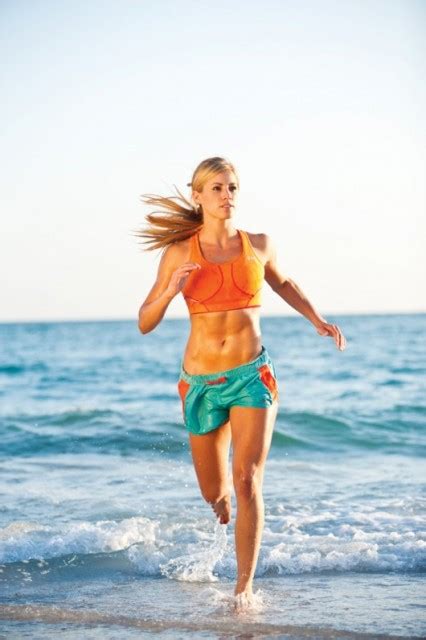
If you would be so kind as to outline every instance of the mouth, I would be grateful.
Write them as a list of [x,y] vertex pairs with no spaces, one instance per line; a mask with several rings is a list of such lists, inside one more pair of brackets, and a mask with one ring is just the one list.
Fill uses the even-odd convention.
[[234,206],[230,204],[226,204],[221,206],[223,208],[230,208]]

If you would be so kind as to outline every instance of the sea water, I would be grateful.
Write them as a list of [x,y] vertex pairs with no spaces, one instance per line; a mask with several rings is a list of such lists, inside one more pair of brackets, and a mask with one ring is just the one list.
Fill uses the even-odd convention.
[[424,474],[426,407],[426,314],[329,316],[328,321],[337,323],[347,337],[347,349],[340,353],[330,337],[321,337],[303,317],[263,317],[262,339],[275,364],[280,392],[280,406],[264,478],[265,524],[254,586],[255,601],[250,609],[236,614],[232,603],[236,569],[234,538],[235,496],[231,524],[219,525],[210,506],[202,500],[192,464],[177,391],[179,368],[189,330],[187,319],[165,319],[153,333],[140,335],[135,321],[0,324],[0,629],[2,638],[134,638],[156,635],[162,638],[364,637],[389,636],[420,637],[426,634],[425,603],[426,544]]

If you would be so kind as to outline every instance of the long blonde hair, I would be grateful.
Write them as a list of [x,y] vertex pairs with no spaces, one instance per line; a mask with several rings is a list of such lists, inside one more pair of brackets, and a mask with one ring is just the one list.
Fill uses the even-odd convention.
[[[165,197],[153,194],[141,194],[141,200],[148,205],[158,206],[162,208],[145,216],[148,225],[140,230],[136,230],[134,235],[144,239],[141,244],[148,245],[142,248],[146,250],[164,249],[170,244],[187,239],[199,230],[203,224],[203,214],[201,205],[196,205],[188,200],[174,184],[178,196]],[[238,176],[232,163],[224,157],[213,157],[204,160],[197,166],[193,174],[191,182],[186,185],[192,187],[192,191],[202,192],[205,183],[217,174],[230,169],[235,174],[238,185]]]

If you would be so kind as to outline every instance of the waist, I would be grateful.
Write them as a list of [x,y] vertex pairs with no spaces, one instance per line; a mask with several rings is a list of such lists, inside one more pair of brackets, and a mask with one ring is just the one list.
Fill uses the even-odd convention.
[[264,364],[269,363],[270,359],[265,347],[261,344],[260,349],[257,355],[240,365],[226,369],[218,370],[210,373],[200,374],[191,374],[186,371],[183,362],[181,363],[180,378],[191,384],[205,384],[211,382],[217,382],[217,376],[220,375],[229,380],[239,379],[244,376],[246,372],[249,373],[253,370],[253,366],[258,367]]
[[191,323],[191,330],[186,347],[182,365],[188,373],[195,374],[213,373],[220,370],[233,368],[251,360],[261,351],[261,334],[259,320],[259,313],[254,310],[235,311],[224,313],[211,313],[196,317]]

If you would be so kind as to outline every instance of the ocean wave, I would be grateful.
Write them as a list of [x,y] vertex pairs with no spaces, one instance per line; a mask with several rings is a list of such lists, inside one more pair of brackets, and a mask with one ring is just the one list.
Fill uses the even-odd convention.
[[[145,576],[161,576],[184,581],[216,581],[218,576],[234,576],[236,569],[232,540],[227,527],[204,518],[177,521],[169,519],[164,521],[145,517],[131,517],[120,521],[77,522],[57,528],[32,522],[15,522],[0,530],[0,580],[16,579],[29,581],[60,573],[68,575],[85,572],[87,576],[110,571],[123,571]],[[419,530],[419,518],[379,511],[372,513],[355,513],[351,522],[340,522],[333,513],[277,514],[266,519],[262,545],[256,575],[261,576],[333,572],[426,572],[426,540]],[[310,532],[308,525],[313,523],[317,528]]]
[[106,455],[133,455],[143,451],[157,451],[161,453],[177,454],[182,452],[183,448],[187,446],[182,427],[182,436],[177,433],[178,425],[174,423],[164,424],[165,431],[147,431],[140,427],[128,428],[118,426],[114,429],[103,429],[97,428],[95,433],[90,433],[90,425],[86,426],[86,433],[68,433],[54,430],[47,433],[11,425],[3,437],[2,448],[5,456],[42,456],[64,454],[77,454],[96,453]]
[[413,411],[408,415],[401,409],[397,417],[391,412],[385,415],[382,422],[359,416],[345,418],[318,414],[305,411],[289,411],[281,410],[279,414],[273,440],[273,445],[279,447],[298,446],[308,450],[350,452],[361,450],[404,453],[408,455],[421,456],[425,453],[425,439],[421,416]]
[[[187,441],[187,433],[180,415],[180,408],[176,402],[174,406],[175,420],[156,410],[157,404],[126,408],[73,407],[59,411],[52,410],[43,414],[25,413],[3,417],[3,431],[1,448],[4,455],[11,456],[46,455],[65,453],[96,453],[130,455],[136,451],[158,450],[172,454],[181,452]],[[385,414],[382,421],[360,416],[346,417],[320,414],[310,411],[289,411],[281,406],[273,435],[271,454],[276,450],[288,449],[294,451],[352,453],[357,450],[403,453],[417,457],[425,453],[424,430],[420,427],[424,422],[424,408],[398,405],[395,411]],[[162,398],[158,400],[161,407]]]
[[11,375],[9,376],[19,375],[23,372],[25,371],[25,366],[16,364],[2,364],[4,365],[0,365],[0,374],[7,375],[5,376]]

